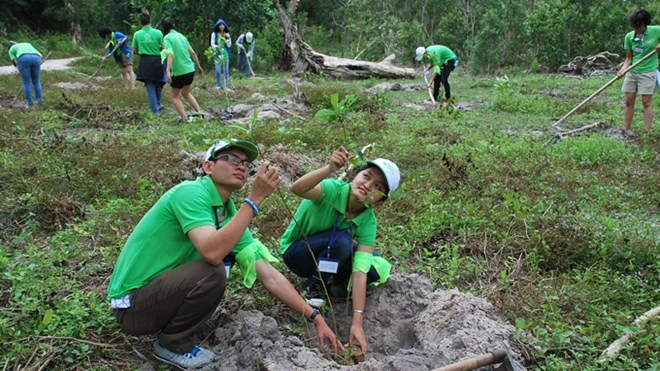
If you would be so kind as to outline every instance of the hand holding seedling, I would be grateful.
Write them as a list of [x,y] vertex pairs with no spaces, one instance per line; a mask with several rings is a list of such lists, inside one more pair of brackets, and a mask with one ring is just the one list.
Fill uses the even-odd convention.
[[251,190],[249,196],[255,203],[259,204],[271,194],[277,187],[281,180],[281,177],[274,167],[270,166],[268,162],[265,162],[259,169],[257,173]]
[[351,153],[342,146],[338,149],[332,153],[329,165],[331,172],[333,172],[346,165],[350,157]]

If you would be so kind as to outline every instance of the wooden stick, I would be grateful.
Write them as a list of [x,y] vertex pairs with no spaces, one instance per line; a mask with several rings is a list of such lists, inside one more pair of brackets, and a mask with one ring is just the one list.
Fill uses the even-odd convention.
[[[631,334],[626,334],[612,343],[607,349],[602,352],[600,358],[602,359],[608,356],[613,356],[619,353],[623,347],[625,347],[635,333],[629,333]],[[648,311],[634,321],[631,325],[641,325],[660,313],[660,305]]]
[[[564,129],[559,128],[558,125],[584,105],[605,89],[611,85],[620,78],[618,75],[611,80],[583,101],[553,124],[552,125],[553,128],[557,127],[559,129],[563,131]],[[638,61],[630,66],[623,72],[622,76],[637,66],[644,61],[648,59],[656,53],[655,50],[653,50]]]
[[433,371],[465,371],[470,370],[487,365],[498,363],[502,362],[506,356],[506,349],[498,349],[490,353],[484,354],[459,362],[434,369]]
[[582,131],[588,130],[588,129],[596,127],[602,123],[603,122],[596,122],[596,123],[583,126],[579,128],[575,129],[565,132],[556,134],[559,138],[563,138]]
[[424,68],[423,71],[423,76],[427,86],[427,90],[433,104],[437,103],[434,97],[433,96],[431,89],[429,86],[429,83],[426,74],[425,75],[426,70]]
[[246,50],[242,45],[241,48],[245,54],[246,61],[251,73],[251,76],[249,77],[254,77],[255,75],[251,67],[251,65],[249,59],[247,55],[247,51]]
[[113,347],[113,345],[109,344],[96,342],[72,337],[62,336],[41,336],[37,339],[42,340],[50,340],[48,339],[57,340],[63,340],[74,341],[86,344],[91,345],[102,347]]
[[293,116],[302,120],[304,120],[304,117],[301,116],[286,109],[274,103],[272,103],[273,106],[280,110]]

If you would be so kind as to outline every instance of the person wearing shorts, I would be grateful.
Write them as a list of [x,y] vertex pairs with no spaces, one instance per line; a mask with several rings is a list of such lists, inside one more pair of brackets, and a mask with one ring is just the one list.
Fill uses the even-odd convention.
[[657,54],[660,50],[660,26],[651,26],[651,15],[646,9],[638,9],[628,18],[633,29],[624,37],[624,48],[626,52],[626,58],[621,69],[617,74],[617,78],[624,77],[624,71],[650,53],[655,51],[654,55],[642,62],[625,75],[622,90],[625,96],[624,130],[630,130],[632,125],[636,95],[642,95],[644,130],[650,133],[653,117],[653,107],[652,98],[656,84],[656,75],[658,68],[658,59]]
[[191,85],[193,81],[195,72],[203,76],[203,69],[199,63],[198,56],[190,45],[186,37],[174,29],[174,22],[169,18],[163,19],[164,49],[162,55],[167,60],[166,67],[166,78],[171,87],[172,101],[180,117],[180,121],[188,121],[188,117],[180,97],[182,96],[187,100],[190,105],[196,112],[198,116],[202,116],[200,108],[195,98],[191,93]]
[[112,55],[120,69],[123,85],[125,89],[135,89],[136,76],[133,70],[133,61],[132,59],[133,51],[130,45],[128,36],[118,31],[112,32],[108,27],[103,27],[98,30],[99,36],[106,41],[107,52],[103,57],[102,62],[111,55]]

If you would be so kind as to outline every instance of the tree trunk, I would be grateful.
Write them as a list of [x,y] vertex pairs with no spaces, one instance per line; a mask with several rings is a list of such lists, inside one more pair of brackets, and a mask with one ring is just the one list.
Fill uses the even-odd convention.
[[310,46],[304,42],[298,33],[297,28],[291,22],[278,0],[273,0],[274,5],[278,8],[281,23],[285,38],[284,48],[280,65],[285,70],[291,70],[296,75],[304,72],[308,72],[342,78],[367,78],[371,77],[388,78],[415,78],[415,70],[411,68],[405,68],[396,66],[390,63],[396,56],[391,55],[381,62],[372,62],[335,57],[316,52]]

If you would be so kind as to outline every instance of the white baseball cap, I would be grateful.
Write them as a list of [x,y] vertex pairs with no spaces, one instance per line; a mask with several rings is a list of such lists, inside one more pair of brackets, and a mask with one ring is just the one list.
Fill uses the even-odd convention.
[[387,183],[388,189],[387,195],[389,196],[392,193],[398,188],[400,180],[400,173],[399,169],[397,165],[391,161],[383,158],[378,158],[374,160],[368,161],[367,160],[367,164],[375,166],[384,174]]
[[253,34],[251,32],[247,32],[245,35],[245,41],[249,43],[251,43],[253,39]]
[[416,54],[416,59],[417,61],[421,61],[426,50],[423,46],[421,46],[417,48],[415,52]]
[[238,148],[244,151],[248,158],[248,161],[252,162],[258,157],[259,151],[257,146],[252,141],[233,139],[221,140],[212,145],[207,151],[205,155],[204,160],[214,160],[216,155],[220,152],[227,149],[232,148]]

